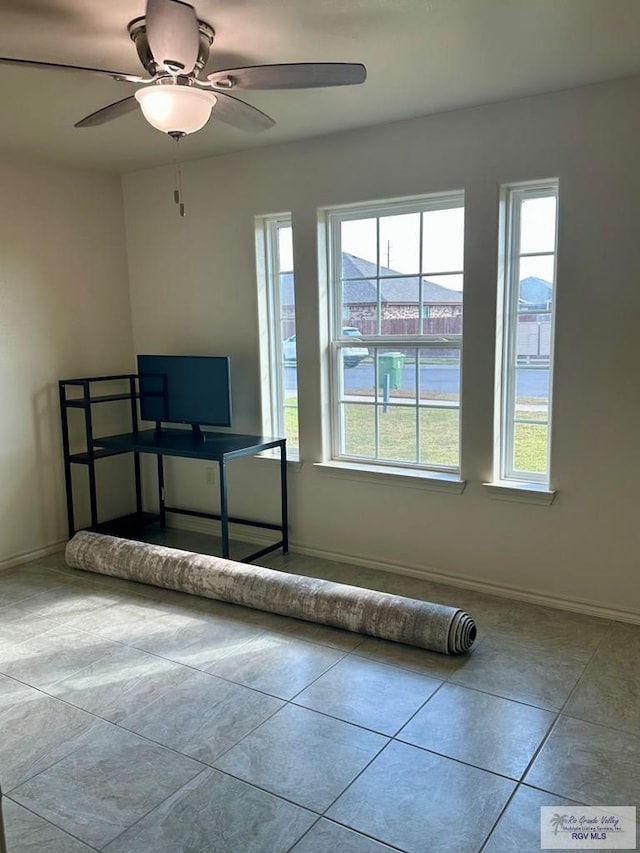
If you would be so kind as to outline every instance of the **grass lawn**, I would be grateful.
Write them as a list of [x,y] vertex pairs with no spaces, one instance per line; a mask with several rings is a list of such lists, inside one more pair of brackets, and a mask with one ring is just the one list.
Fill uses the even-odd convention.
[[[457,467],[459,463],[458,455],[459,415],[456,409],[420,409],[419,426],[417,426],[415,409],[405,406],[389,406],[385,413],[380,406],[378,427],[379,437],[379,451],[376,455],[375,440],[375,405],[348,404],[344,405],[345,429],[345,454],[372,459],[378,458],[388,460]],[[419,459],[418,454],[418,434],[420,438]]]
[[[377,454],[375,444],[375,406],[371,404],[344,403],[343,407],[345,427],[345,455],[371,460],[377,459],[449,467],[459,467],[459,412],[455,409],[421,407],[417,426],[415,408],[389,405],[386,413],[379,406],[378,440],[379,448]],[[547,449],[546,411],[522,411],[521,415],[529,419],[546,421],[540,424],[517,424],[515,434],[515,469],[519,471],[542,472],[546,471]],[[298,432],[297,399],[288,397],[285,412],[286,437],[291,447],[298,448]],[[531,404],[544,402],[539,400],[526,400]],[[419,458],[417,435],[420,439]]]
[[515,445],[514,449],[515,461],[514,470],[539,473],[546,471],[547,461],[547,441],[548,433],[546,423],[541,425],[531,424],[517,424],[515,430]]
[[287,449],[299,451],[299,425],[297,401],[297,397],[286,397],[284,414],[285,418],[285,436],[287,440]]

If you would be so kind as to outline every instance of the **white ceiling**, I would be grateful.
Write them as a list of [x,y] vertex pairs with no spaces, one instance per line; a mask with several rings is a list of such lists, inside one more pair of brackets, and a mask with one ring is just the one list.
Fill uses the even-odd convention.
[[[267,63],[307,61],[362,61],[368,68],[368,81],[362,86],[307,91],[243,92],[241,98],[271,115],[278,123],[271,130],[253,136],[213,120],[201,131],[182,141],[182,158],[191,159],[490,102],[640,74],[640,0],[198,0],[197,15],[215,28],[216,38],[205,74],[215,69]],[[72,124],[84,116],[135,91],[136,86],[77,72],[66,73],[0,66],[0,151],[34,154],[64,163],[119,172],[172,161],[174,144],[134,112],[101,127],[78,130]],[[142,72],[126,23],[144,13],[145,0],[0,0],[0,56],[89,66],[137,74]]]

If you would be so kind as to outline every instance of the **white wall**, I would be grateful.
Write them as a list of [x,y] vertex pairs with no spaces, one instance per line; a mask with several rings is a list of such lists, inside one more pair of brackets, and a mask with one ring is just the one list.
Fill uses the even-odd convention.
[[[464,581],[499,585],[640,614],[638,500],[640,397],[637,377],[640,310],[640,240],[638,236],[640,81],[633,79],[200,161],[182,167],[188,217],[180,221],[172,201],[173,174],[169,168],[138,172],[123,179],[135,350],[232,355],[236,432],[260,431],[258,336],[254,249],[254,215],[285,211],[293,212],[298,316],[302,471],[290,474],[292,539],[299,547],[422,570],[434,570]],[[321,415],[323,400],[320,364],[325,317],[319,296],[317,265],[317,207],[464,188],[466,195],[465,339],[463,377],[463,474],[469,482],[463,495],[329,478],[311,464],[322,457]],[[560,177],[558,304],[552,480],[559,493],[551,508],[492,499],[480,484],[491,476],[498,191],[500,183],[551,177]],[[277,472],[262,461],[238,464],[233,511],[266,515],[264,503],[276,492]],[[202,506],[215,493],[204,489],[204,477],[193,467],[178,491],[193,505]]]
[[[0,390],[3,410],[0,419],[0,565],[7,565],[21,557],[39,552],[67,538],[57,380],[63,378],[129,371],[132,367],[132,345],[121,187],[119,178],[46,165],[36,161],[4,157],[0,162]],[[114,507],[120,500],[115,490],[108,488],[107,503]],[[80,489],[78,505],[81,519],[85,500]],[[75,437],[81,424],[78,420],[72,427]]]

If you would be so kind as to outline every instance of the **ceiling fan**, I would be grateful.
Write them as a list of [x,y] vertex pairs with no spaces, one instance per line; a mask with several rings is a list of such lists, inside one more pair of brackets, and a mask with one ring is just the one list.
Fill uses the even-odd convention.
[[0,64],[43,68],[52,70],[79,71],[110,77],[114,80],[142,84],[134,94],[100,109],[77,122],[75,128],[93,127],[110,121],[140,107],[147,121],[154,127],[177,139],[201,129],[211,116],[242,130],[253,132],[266,130],[275,124],[274,120],[263,112],[229,94],[234,90],[259,90],[298,89],[361,84],[366,80],[366,67],[359,63],[296,63],[261,65],[215,71],[202,80],[200,75],[206,65],[215,34],[212,26],[197,18],[195,7],[181,0],[147,0],[145,14],[128,23],[128,32],[135,45],[140,62],[149,76],[141,76],[87,67],[4,57],[0,57]]

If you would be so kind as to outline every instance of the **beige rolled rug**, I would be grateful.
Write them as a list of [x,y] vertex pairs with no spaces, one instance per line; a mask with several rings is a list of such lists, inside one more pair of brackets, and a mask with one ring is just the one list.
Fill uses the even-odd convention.
[[461,609],[310,577],[306,577],[215,557],[81,530],[66,545],[66,562],[71,567],[198,595],[412,645],[447,654],[454,654],[469,651],[476,637],[476,627],[472,618]]

